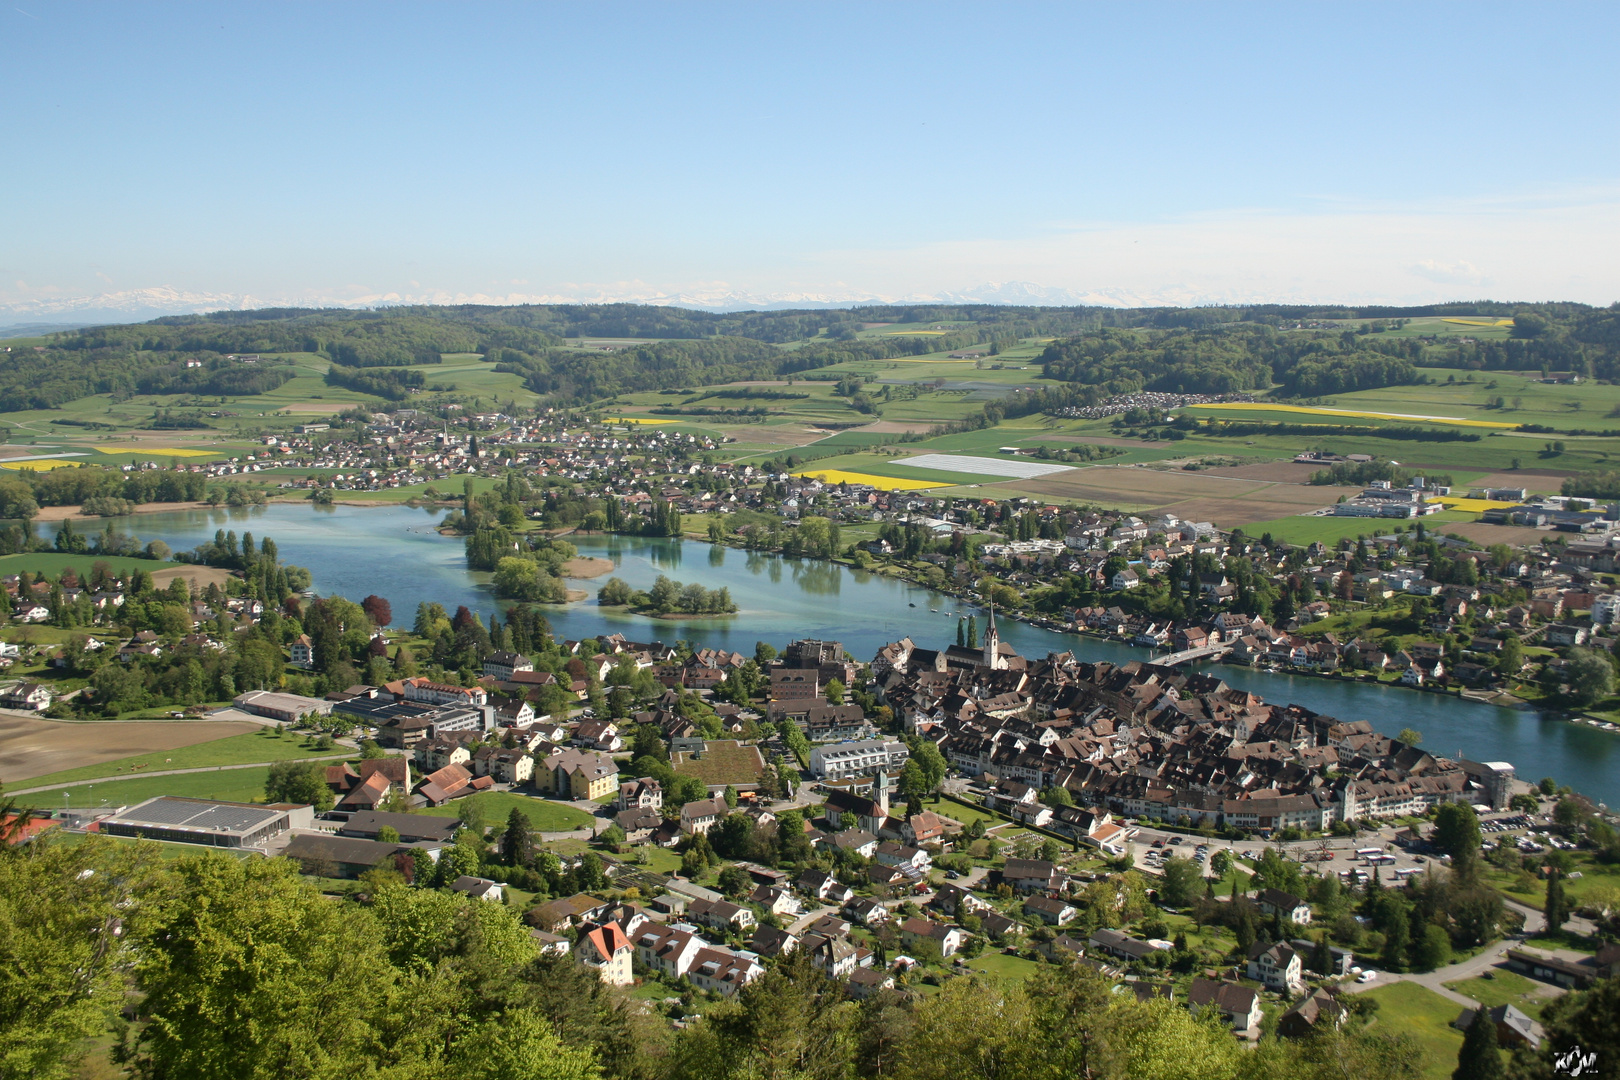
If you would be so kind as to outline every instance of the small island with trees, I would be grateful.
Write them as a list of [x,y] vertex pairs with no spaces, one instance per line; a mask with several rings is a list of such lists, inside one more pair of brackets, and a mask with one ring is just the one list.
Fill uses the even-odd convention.
[[711,590],[697,583],[688,584],[675,581],[664,575],[659,575],[649,591],[634,590],[619,577],[611,577],[598,592],[598,604],[607,607],[625,607],[635,613],[660,618],[687,618],[734,614],[739,610],[727,588]]

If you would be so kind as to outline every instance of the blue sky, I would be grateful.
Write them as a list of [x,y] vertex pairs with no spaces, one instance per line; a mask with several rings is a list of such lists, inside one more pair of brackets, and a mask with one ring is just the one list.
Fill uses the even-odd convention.
[[1592,5],[1236,4],[239,4],[88,5],[10,0],[0,11],[6,54],[0,129],[10,161],[0,176],[0,305],[154,288],[279,300],[514,298],[671,293],[926,295],[1000,280],[1152,300],[1620,299],[1620,67],[1612,60],[1620,6]]

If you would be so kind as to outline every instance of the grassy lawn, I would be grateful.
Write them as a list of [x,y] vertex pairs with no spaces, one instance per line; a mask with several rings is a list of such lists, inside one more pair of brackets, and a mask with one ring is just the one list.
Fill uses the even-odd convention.
[[[1566,878],[1563,883],[1566,895],[1578,906],[1594,890],[1609,888],[1620,888],[1620,866],[1608,866],[1598,862],[1590,852],[1571,852],[1573,870],[1582,873],[1580,878]],[[1487,866],[1486,876],[1489,883],[1521,902],[1539,908],[1545,904],[1545,881],[1533,877],[1529,889],[1521,891],[1518,886],[1519,873],[1506,871],[1493,866]]]
[[180,748],[138,755],[94,765],[66,770],[27,780],[25,786],[56,785],[126,773],[244,764],[316,757],[344,757],[344,751],[319,751],[303,739],[290,736],[277,737],[261,731],[233,736]]
[[152,776],[88,785],[67,786],[17,797],[20,804],[50,809],[60,809],[64,807],[129,806],[157,796],[187,797],[242,802],[263,801],[269,767],[257,767],[166,776]]
[[1544,993],[1548,987],[1516,973],[1498,969],[1491,978],[1478,977],[1445,984],[1448,988],[1464,995],[1488,1007],[1511,1004],[1538,1022],[1542,1011],[1551,998]]
[[984,954],[967,963],[974,970],[1002,978],[1021,981],[1027,978],[1039,968],[1040,964],[1020,957],[997,952]]
[[1379,1010],[1373,1023],[1376,1029],[1395,1034],[1409,1034],[1417,1041],[1424,1054],[1424,1076],[1429,1080],[1448,1080],[1456,1066],[1458,1052],[1463,1042],[1463,1033],[1449,1026],[1462,1009],[1457,1004],[1415,983],[1400,981],[1365,992],[1366,996],[1379,1002]]
[[647,862],[638,863],[634,854],[625,857],[629,864],[655,873],[672,874],[680,870],[683,858],[672,850],[648,844],[637,850],[646,852]]
[[514,807],[520,809],[529,819],[533,829],[543,832],[560,832],[591,827],[592,817],[569,805],[509,792],[487,792],[469,797],[469,801],[476,806],[486,826],[504,823]]
[[[47,573],[54,579],[70,566],[82,580],[87,582],[94,564],[104,563],[114,572],[120,575],[127,575],[139,568],[149,573],[182,567],[187,564],[130,557],[68,554],[53,552],[30,552],[0,556],[0,575],[17,574],[25,570],[35,574]],[[102,532],[108,519],[84,518],[74,520],[75,531],[81,533]],[[125,528],[121,527],[119,531],[137,531],[133,527]],[[93,628],[87,628],[88,632],[99,632]]]
[[970,825],[975,821],[984,821],[987,827],[999,823],[1003,820],[987,809],[975,806],[949,798],[942,798],[938,804],[933,805],[934,812],[960,822],[965,826]]

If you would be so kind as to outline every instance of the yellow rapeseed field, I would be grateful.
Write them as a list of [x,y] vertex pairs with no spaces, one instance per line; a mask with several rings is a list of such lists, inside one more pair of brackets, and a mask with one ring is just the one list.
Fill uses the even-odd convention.
[[77,467],[82,463],[75,461],[51,459],[47,460],[24,461],[12,463],[0,463],[0,467],[16,471],[48,471],[64,467]]
[[1237,402],[1232,403],[1184,406],[1188,409],[1221,409],[1282,412],[1354,418],[1418,421],[1451,425],[1500,429],[1510,429],[1520,426],[1516,424],[1439,416],[1380,412],[1291,405],[1261,402]]
[[843,483],[862,484],[872,486],[882,490],[920,490],[948,486],[942,483],[892,478],[878,475],[835,469],[801,471],[793,475],[818,479],[830,484]]
[[1500,318],[1496,319],[1482,318],[1445,317],[1440,320],[1449,323],[1471,326],[1495,328],[1500,327],[1512,327],[1515,321],[1511,318]]
[[1428,502],[1439,502],[1448,510],[1455,510],[1474,513],[1481,513],[1487,510],[1515,506],[1519,503],[1480,499],[1462,498],[1455,498],[1448,495],[1427,499]]
[[124,447],[102,446],[93,448],[104,454],[121,454],[128,453],[167,457],[213,456],[222,453],[217,450],[188,449],[140,446],[128,446]]
[[677,423],[677,420],[634,417],[609,417],[604,419],[610,423],[619,423],[645,425],[653,426]]

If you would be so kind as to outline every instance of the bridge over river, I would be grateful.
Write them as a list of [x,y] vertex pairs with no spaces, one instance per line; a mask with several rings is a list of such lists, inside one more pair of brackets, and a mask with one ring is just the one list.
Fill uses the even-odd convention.
[[1152,663],[1164,666],[1172,666],[1199,661],[1214,660],[1229,654],[1233,648],[1228,644],[1215,644],[1152,658]]

